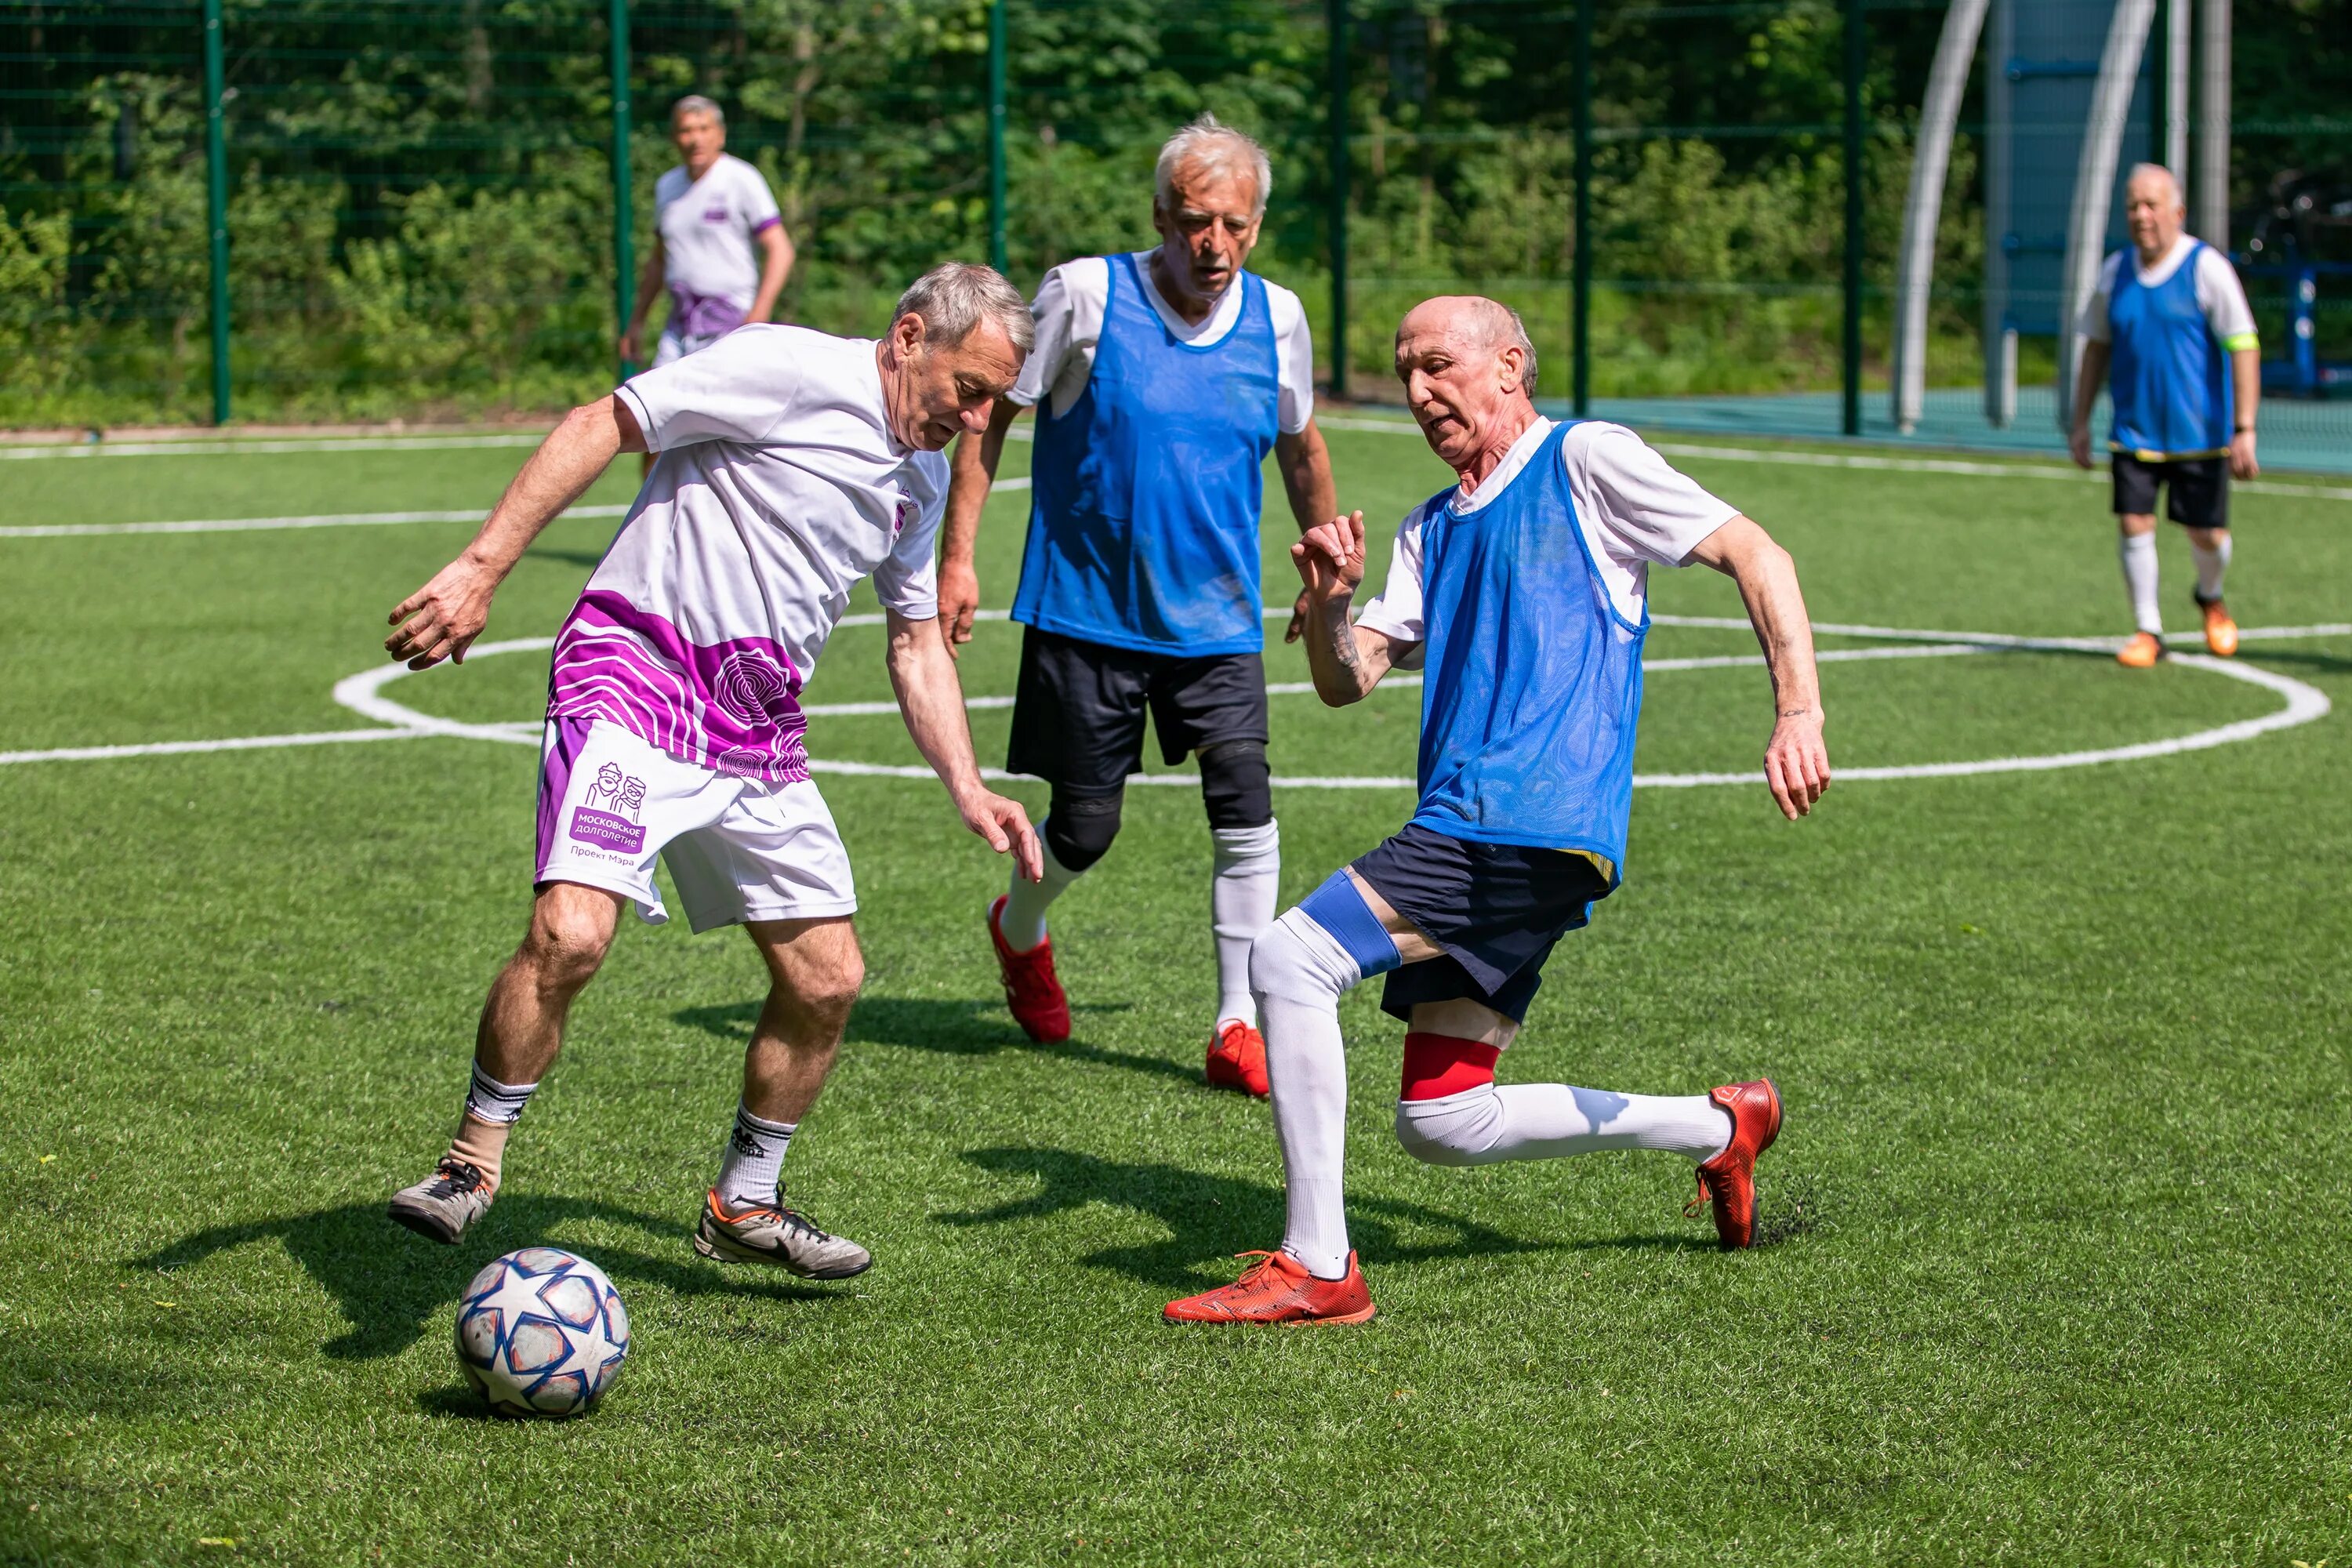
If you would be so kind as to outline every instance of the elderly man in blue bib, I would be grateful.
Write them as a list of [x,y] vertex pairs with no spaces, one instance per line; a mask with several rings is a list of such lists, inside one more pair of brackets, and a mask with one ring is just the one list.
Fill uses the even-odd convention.
[[1460,481],[1406,515],[1381,594],[1352,621],[1349,611],[1366,571],[1361,513],[1316,527],[1291,551],[1306,584],[1305,643],[1318,694],[1334,707],[1359,701],[1393,668],[1424,668],[1418,805],[1409,822],[1276,921],[1252,953],[1288,1200],[1284,1240],[1234,1283],[1166,1306],[1170,1321],[1229,1323],[1363,1322],[1375,1308],[1347,1234],[1341,1183],[1348,1071],[1338,1003],[1360,980],[1386,973],[1382,1007],[1407,1027],[1394,1133],[1413,1158],[1454,1167],[1639,1148],[1689,1159],[1724,1247],[1747,1247],[1755,1238],[1754,1168],[1781,1127],[1781,1100],[1769,1079],[1668,1097],[1539,1083],[1497,1086],[1495,1067],[1526,1016],[1554,944],[1618,886],[1626,854],[1650,567],[1702,563],[1735,579],[1768,661],[1776,709],[1762,777],[1790,820],[1807,814],[1831,782],[1810,626],[1792,562],[1759,526],[1678,473],[1629,429],[1600,422],[1551,423],[1530,402],[1536,353],[1514,311],[1472,296],[1424,301],[1399,327],[1395,361],[1416,421]]
[[2085,340],[2074,398],[2070,448],[2078,466],[2092,468],[2091,411],[2103,384],[2111,395],[2113,508],[2120,528],[2119,554],[2137,629],[2116,656],[2126,668],[2149,668],[2164,656],[2154,516],[2158,486],[2168,489],[2167,514],[2188,531],[2207,647],[2219,657],[2234,655],[2240,634],[2223,599],[2223,577],[2231,555],[2227,480],[2256,476],[2255,415],[2260,394],[2259,344],[2247,298],[2226,256],[2184,233],[2185,210],[2177,177],[2160,165],[2140,164],[2126,180],[2126,222],[2133,245],[2106,258],[2078,328]]
[[960,442],[940,547],[940,619],[952,646],[969,638],[979,595],[971,555],[981,511],[1010,425],[1025,405],[1038,409],[1031,520],[1013,618],[1025,628],[1008,766],[1051,784],[1043,882],[1014,881],[985,915],[1013,1016],[1038,1042],[1066,1039],[1072,1025],[1046,925],[1049,905],[1105,855],[1118,829],[1126,779],[1140,770],[1147,714],[1169,763],[1197,754],[1213,847],[1209,904],[1219,983],[1204,1069],[1210,1084],[1265,1095],[1264,1046],[1247,979],[1250,946],[1276,914],[1279,861],[1269,777],[1260,574],[1263,464],[1270,450],[1302,532],[1337,510],[1326,447],[1313,422],[1313,349],[1298,297],[1243,268],[1257,239],[1271,185],[1270,162],[1256,142],[1204,115],[1170,139],[1159,153],[1152,217],[1162,241],[1151,250],[1074,260],[1048,272],[1033,304],[1038,343],[982,437]]

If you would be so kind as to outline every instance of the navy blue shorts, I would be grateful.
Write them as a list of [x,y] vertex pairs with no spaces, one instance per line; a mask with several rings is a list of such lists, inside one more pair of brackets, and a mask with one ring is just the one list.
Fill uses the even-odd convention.
[[1411,824],[1353,863],[1351,868],[1388,903],[1444,950],[1439,956],[1399,968],[1387,976],[1381,1005],[1386,1012],[1407,1022],[1416,1005],[1467,998],[1521,1022],[1541,983],[1541,969],[1559,936],[1587,923],[1591,904],[1610,892],[1610,881],[1590,859],[1574,852],[1459,840],[1416,824]]

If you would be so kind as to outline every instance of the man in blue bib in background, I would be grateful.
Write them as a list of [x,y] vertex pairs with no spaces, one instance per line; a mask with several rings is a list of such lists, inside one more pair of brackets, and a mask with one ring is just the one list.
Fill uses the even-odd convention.
[[1359,701],[1393,668],[1424,668],[1418,805],[1410,822],[1276,921],[1252,953],[1288,1200],[1285,1239],[1234,1284],[1167,1305],[1166,1319],[1192,1322],[1363,1322],[1375,1310],[1348,1237],[1341,1187],[1348,1073],[1338,1002],[1363,978],[1387,973],[1382,1008],[1407,1024],[1395,1136],[1412,1157],[1444,1166],[1553,1158],[1607,1149],[1651,1149],[1691,1159],[1723,1246],[1744,1248],[1755,1240],[1754,1164],[1780,1130],[1781,1100],[1769,1079],[1726,1084],[1702,1094],[1661,1097],[1549,1084],[1496,1085],[1494,1068],[1525,1017],[1554,944],[1619,885],[1626,850],[1650,566],[1703,563],[1736,580],[1770,670],[1776,714],[1761,775],[1788,818],[1806,815],[1831,782],[1810,626],[1792,561],[1758,525],[1674,469],[1629,429],[1591,420],[1555,426],[1532,405],[1536,354],[1518,316],[1496,301],[1472,296],[1425,300],[1399,327],[1395,365],[1427,442],[1460,478],[1404,519],[1381,594],[1351,623],[1349,611],[1366,571],[1361,513],[1317,526],[1291,552],[1307,585],[1304,638],[1318,693],[1332,707]]
[[1248,983],[1249,950],[1276,913],[1280,858],[1270,791],[1260,575],[1263,462],[1271,450],[1302,532],[1337,510],[1327,452],[1313,421],[1313,349],[1298,297],[1242,268],[1257,239],[1270,189],[1269,160],[1256,142],[1204,115],[1167,142],[1158,158],[1153,219],[1162,242],[1152,250],[1075,260],[1047,273],[1033,306],[1038,343],[982,440],[959,442],[940,559],[941,621],[952,647],[968,639],[979,596],[972,559],[979,518],[1011,422],[1025,405],[1038,407],[1031,521],[1013,618],[1025,626],[1008,767],[1051,784],[1044,882],[1015,881],[986,912],[1012,1014],[1034,1040],[1066,1039],[1071,1019],[1045,926],[1048,905],[1106,853],[1118,829],[1126,778],[1140,770],[1147,714],[1169,764],[1196,753],[1214,849],[1210,909],[1219,981],[1205,1069],[1210,1083],[1265,1095],[1264,1046]]
[[2228,479],[2256,476],[2255,414],[2260,394],[2259,344],[2249,304],[2228,257],[2184,233],[2185,209],[2177,177],[2160,165],[2140,164],[2126,180],[2126,220],[2133,246],[2108,257],[2079,324],[2084,342],[2073,412],[2071,454],[2079,467],[2092,468],[2091,411],[2104,384],[2112,400],[2113,507],[2120,528],[2119,551],[2137,629],[2116,656],[2126,668],[2149,668],[2164,655],[2154,516],[2158,485],[2168,488],[2168,515],[2188,530],[2207,647],[2220,657],[2234,655],[2240,636],[2223,599],[2223,576],[2231,555],[2227,489]]

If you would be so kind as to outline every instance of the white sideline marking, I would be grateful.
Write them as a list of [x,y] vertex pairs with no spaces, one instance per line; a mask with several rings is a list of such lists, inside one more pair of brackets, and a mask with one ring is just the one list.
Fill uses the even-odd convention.
[[287,439],[61,443],[0,447],[0,459],[70,458],[146,456],[200,456],[373,450],[432,449],[535,447],[546,438],[547,432],[471,436],[294,438]]
[[[80,537],[127,534],[178,534],[385,525],[425,522],[478,521],[488,515],[482,509],[455,510],[300,515],[278,517],[93,524],[0,525],[0,538]],[[625,503],[571,507],[562,516],[568,519],[599,519],[625,516],[630,509]],[[1030,488],[1031,479],[1023,476],[998,482],[995,489],[1020,490]]]
[[[332,689],[336,702],[390,728],[0,752],[0,765],[317,745],[436,736],[537,745],[542,727],[538,720],[468,723],[424,713],[382,696],[383,687],[414,673],[401,664],[386,664],[344,678]],[[2148,759],[2228,744],[2315,721],[2331,710],[2327,696],[2304,682],[2250,665],[2189,654],[2178,662],[2274,691],[2287,700],[2275,713],[2185,735],[2124,746],[2043,755],[1838,770],[1842,780],[1870,781],[2041,771]],[[1900,647],[1823,650],[1815,656],[1822,662],[1962,656],[2000,649],[2112,652],[2117,638],[2056,638],[1820,623],[1818,632],[1896,641]],[[1289,788],[1412,789],[1415,781],[1404,777],[1304,775],[1276,777],[1273,783]],[[1759,782],[1761,773],[1636,774],[1636,786],[1677,788]],[[812,759],[811,771],[854,776],[933,777],[929,767]],[[1644,668],[1654,671],[1762,667],[1760,654],[1651,660]],[[2257,629],[2241,635],[2273,639],[2352,635],[2352,622]],[[525,637],[477,645],[468,653],[475,658],[551,648],[552,637]],[[893,713],[896,703],[855,702],[810,706],[812,717]],[[1727,617],[1656,616],[1655,625],[1748,630],[1748,622]],[[1192,774],[1134,774],[1128,782],[1146,785],[1193,784]],[[1011,706],[1009,696],[967,698],[967,708],[989,710]],[[1311,682],[1270,683],[1269,696],[1311,693]],[[842,624],[879,625],[883,616],[845,616]],[[1402,688],[1419,684],[1421,677],[1402,673],[1387,684]],[[982,777],[1002,782],[1022,776],[983,767]],[[1003,621],[1006,611],[982,611],[977,619]],[[2194,641],[2194,634],[2179,634],[2172,641]],[[1269,620],[1289,612],[1268,608]]]

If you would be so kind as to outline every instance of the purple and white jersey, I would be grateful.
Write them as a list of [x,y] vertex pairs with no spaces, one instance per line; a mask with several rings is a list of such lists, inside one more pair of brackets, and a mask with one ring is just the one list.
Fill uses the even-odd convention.
[[656,184],[656,224],[663,244],[667,283],[674,301],[666,331],[683,340],[716,336],[743,323],[756,297],[761,273],[754,237],[781,221],[777,202],[757,169],[741,160],[722,153],[699,180],[691,180],[683,165],[665,172]]
[[949,482],[946,457],[901,447],[890,434],[874,341],[839,338],[796,327],[761,324],[744,327],[698,353],[633,378],[618,389],[656,456],[639,497],[555,641],[548,715],[617,722],[667,754],[730,774],[792,784],[808,777],[799,693],[857,582],[871,574],[882,605],[912,619],[936,616],[934,548]]

